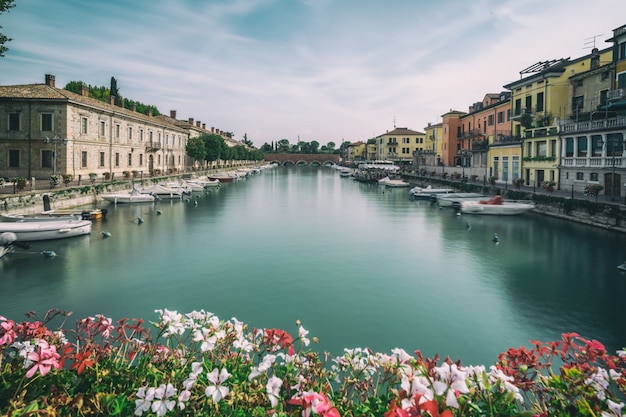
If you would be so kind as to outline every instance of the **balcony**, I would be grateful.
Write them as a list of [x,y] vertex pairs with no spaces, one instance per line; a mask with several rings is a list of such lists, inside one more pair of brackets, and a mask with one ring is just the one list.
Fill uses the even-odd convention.
[[483,132],[478,129],[474,129],[467,132],[464,131],[460,132],[457,136],[458,139],[472,139],[486,136],[485,132]]
[[608,156],[606,157],[565,157],[561,158],[562,166],[565,168],[583,168],[612,169],[614,165],[615,168],[622,169],[626,166],[623,156],[615,157]]
[[533,138],[551,136],[556,136],[558,133],[558,128],[555,126],[551,126],[547,127],[543,127],[524,130],[524,138],[528,139],[529,138]]
[[522,116],[524,114],[533,114],[535,109],[531,108],[516,108],[514,112],[511,117],[511,120],[519,120]]
[[623,88],[622,88],[614,90],[608,91],[607,96],[607,100],[611,101],[614,100],[620,100],[625,99],[626,95]]
[[155,152],[161,149],[162,148],[161,143],[162,142],[156,141],[150,141],[146,143],[146,152]]
[[510,135],[498,134],[496,138],[491,145],[494,146],[503,146],[520,145],[522,141],[522,137],[519,135]]
[[483,140],[479,141],[475,141],[472,143],[471,150],[474,152],[486,151],[488,149],[489,145],[488,141],[486,140]]
[[396,141],[391,141],[387,143],[386,146],[398,146],[398,142]]
[[580,122],[568,123],[561,125],[560,130],[561,133],[568,133],[587,132],[603,130],[615,128],[622,128],[626,127],[626,117],[622,116],[618,116],[618,117],[601,120],[595,120]]

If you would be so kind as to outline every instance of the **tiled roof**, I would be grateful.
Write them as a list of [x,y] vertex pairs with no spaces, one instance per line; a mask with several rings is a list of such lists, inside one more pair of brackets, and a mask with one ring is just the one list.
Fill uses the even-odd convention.
[[25,85],[0,86],[0,99],[33,100],[53,100],[73,102],[82,104],[89,107],[113,111],[124,114],[129,117],[142,119],[148,123],[164,123],[182,128],[188,128],[189,124],[187,122],[177,123],[173,123],[176,120],[168,117],[150,116],[114,105],[89,97],[74,93],[64,89],[49,86],[45,84],[27,84]]
[[378,136],[395,135],[423,135],[424,133],[419,132],[406,128],[400,127],[388,132]]

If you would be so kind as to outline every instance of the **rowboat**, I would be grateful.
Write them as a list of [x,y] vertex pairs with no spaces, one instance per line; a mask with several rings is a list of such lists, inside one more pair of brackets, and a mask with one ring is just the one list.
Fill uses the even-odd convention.
[[0,222],[0,234],[9,232],[14,234],[17,241],[35,241],[56,239],[65,238],[89,234],[91,231],[92,222],[88,220],[69,219],[71,220],[43,221],[32,221]]

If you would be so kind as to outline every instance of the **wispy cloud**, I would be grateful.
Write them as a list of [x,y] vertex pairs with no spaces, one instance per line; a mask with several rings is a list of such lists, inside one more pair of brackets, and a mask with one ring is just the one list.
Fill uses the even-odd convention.
[[58,86],[76,79],[95,85],[108,85],[111,75],[117,79],[122,95],[158,107],[164,114],[175,108],[180,118],[192,117],[241,137],[245,133],[258,145],[283,138],[339,142],[363,140],[399,125],[421,130],[451,108],[463,110],[487,93],[502,91],[503,85],[519,77],[519,71],[537,61],[586,54],[586,40],[603,32],[596,45],[603,49],[612,29],[622,25],[622,0],[603,0],[601,7],[582,0],[480,0],[472,2],[453,0],[443,2],[400,0],[385,3],[372,0],[183,0],[175,2],[77,1],[20,0],[12,11],[0,17],[4,32],[14,39],[6,56],[0,63],[0,83],[7,84],[42,83],[45,72],[56,74]]

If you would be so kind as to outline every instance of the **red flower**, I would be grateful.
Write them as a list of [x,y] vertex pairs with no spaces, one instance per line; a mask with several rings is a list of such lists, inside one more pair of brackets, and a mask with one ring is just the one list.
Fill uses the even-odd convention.
[[70,369],[77,369],[77,372],[80,376],[84,371],[85,367],[91,367],[95,363],[93,360],[89,359],[94,351],[90,349],[81,353],[81,352],[76,353],[74,357],[75,361],[71,366]]
[[293,337],[288,333],[283,330],[277,329],[264,329],[264,337],[263,341],[267,344],[272,346],[276,345],[281,347],[283,349],[290,347],[293,343]]

